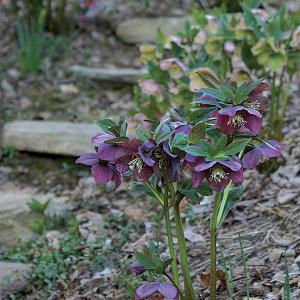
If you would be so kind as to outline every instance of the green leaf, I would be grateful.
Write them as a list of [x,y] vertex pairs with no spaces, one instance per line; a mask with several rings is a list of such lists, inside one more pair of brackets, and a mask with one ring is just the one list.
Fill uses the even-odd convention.
[[235,140],[225,148],[224,154],[229,156],[234,155],[244,150],[246,146],[247,146],[251,139],[249,138],[243,138]]
[[151,138],[150,134],[143,126],[139,125],[138,125],[136,129],[136,133],[138,138],[143,142]]
[[226,101],[227,100],[227,96],[222,93],[223,92],[217,89],[211,88],[203,88],[199,91],[201,92],[209,95],[210,96],[214,97],[215,98],[222,101]]
[[219,229],[226,218],[230,210],[234,207],[236,203],[240,198],[243,192],[243,188],[241,186],[237,187],[231,187],[231,183],[229,183],[229,184],[225,189],[223,195],[222,201],[218,214],[218,219],[217,226]]
[[135,251],[135,255],[136,259],[145,269],[150,270],[155,270],[157,267],[156,261],[152,259],[154,258],[152,257],[146,256],[145,254],[141,252]]
[[213,192],[211,188],[206,184],[202,184],[198,189],[197,187],[197,192],[204,196],[209,196],[213,194]]
[[116,126],[116,123],[113,121],[109,119],[105,119],[97,121],[97,125],[105,132],[109,132],[109,129],[114,126]]
[[134,183],[130,189],[131,191],[136,192],[145,193],[151,198],[159,202],[162,206],[164,205],[163,194],[159,186],[153,186],[151,183],[145,182],[141,183]]
[[188,144],[187,136],[183,133],[177,133],[179,134],[175,134],[174,138],[170,141],[170,145],[171,151],[173,148],[184,149]]
[[200,122],[202,123],[199,123],[193,127],[189,134],[188,139],[191,144],[198,144],[200,140],[201,139],[205,137],[206,129],[206,124],[204,122]]
[[202,148],[198,146],[192,145],[190,145],[184,148],[184,150],[185,152],[195,156],[203,157],[207,155],[207,152]]
[[218,140],[215,145],[214,149],[214,153],[215,155],[219,153],[222,153],[225,148],[227,144],[228,139],[226,135],[222,135]]

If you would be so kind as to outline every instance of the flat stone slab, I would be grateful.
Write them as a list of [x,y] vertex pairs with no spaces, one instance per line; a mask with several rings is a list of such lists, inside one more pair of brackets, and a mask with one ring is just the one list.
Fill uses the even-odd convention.
[[67,196],[61,196],[57,197],[56,195],[50,193],[46,194],[41,194],[37,188],[28,187],[26,188],[21,188],[17,187],[11,182],[5,182],[0,185],[0,247],[6,248],[16,246],[21,241],[28,240],[33,234],[28,225],[37,217],[29,210],[28,203],[34,198],[43,204],[50,199],[50,203],[45,212],[47,215],[58,215],[64,217],[69,211],[73,209],[73,205],[72,204]]
[[120,83],[128,83],[132,84],[137,82],[138,78],[145,74],[147,70],[143,69],[121,68],[96,68],[74,65],[69,68],[69,71],[77,75],[88,78],[100,80],[110,81]]
[[100,131],[100,128],[94,124],[47,121],[13,121],[15,122],[8,123],[4,125],[2,135],[2,141],[1,143],[3,147],[14,146],[18,151],[23,151],[54,154],[76,156],[83,152],[93,151],[94,147],[90,142],[91,136]]
[[159,28],[163,33],[167,35],[174,34],[183,30],[185,21],[191,19],[191,17],[187,16],[185,17],[172,17],[150,18],[133,18],[122,22],[118,24],[116,32],[118,37],[123,41],[127,43],[135,43],[152,42],[156,41],[157,37],[157,29]]

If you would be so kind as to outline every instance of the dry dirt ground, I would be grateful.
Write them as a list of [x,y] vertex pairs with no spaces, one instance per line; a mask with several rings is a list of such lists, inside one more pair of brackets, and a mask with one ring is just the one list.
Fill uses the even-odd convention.
[[[126,288],[136,281],[126,273],[126,262],[132,260],[132,251],[143,247],[146,241],[159,237],[163,241],[167,240],[156,204],[141,196],[137,197],[127,190],[131,182],[125,182],[117,193],[109,189],[100,190],[95,187],[92,180],[84,171],[73,164],[73,158],[62,158],[20,153],[13,158],[0,160],[0,179],[14,184],[16,188],[38,188],[41,193],[52,193],[58,197],[65,195],[74,206],[72,214],[76,220],[77,232],[81,237],[80,252],[82,256],[89,257],[92,248],[87,246],[91,240],[98,240],[92,251],[103,256],[92,267],[82,258],[64,271],[65,277],[58,277],[55,286],[51,289],[37,280],[33,281],[22,291],[12,291],[11,299],[66,299],[70,300],[85,299],[129,299]],[[280,168],[268,178],[255,171],[248,174],[245,181],[245,194],[231,213],[219,233],[219,269],[225,270],[221,257],[222,252],[228,262],[230,258],[234,275],[235,293],[234,299],[243,299],[245,295],[243,265],[240,248],[240,240],[242,240],[249,270],[248,279],[249,288],[252,299],[283,299],[285,252],[289,269],[292,299],[300,299],[300,98],[297,90],[299,81],[295,81],[291,101],[287,114],[284,143],[285,149]],[[88,121],[118,115],[130,108],[132,86],[121,86],[75,78],[66,71],[69,65],[76,63],[104,66],[112,65],[138,67],[138,53],[135,47],[122,44],[114,35],[112,30],[105,25],[89,26],[75,32],[68,40],[68,48],[63,56],[46,59],[43,64],[43,73],[33,76],[23,76],[17,68],[16,39],[11,17],[0,11],[0,54],[1,60],[0,69],[0,127],[5,122],[16,119],[30,119]],[[208,294],[205,272],[209,271],[209,234],[208,229],[211,198],[203,198],[199,203],[183,202],[181,207],[187,230],[190,264],[198,299],[205,299]],[[52,231],[42,239],[49,243],[43,251],[50,251],[57,246],[63,248],[62,244],[55,244],[66,232],[64,227],[54,237]],[[220,278],[219,299],[228,299],[224,279]],[[66,84],[73,88],[71,93],[66,92],[61,86]]]

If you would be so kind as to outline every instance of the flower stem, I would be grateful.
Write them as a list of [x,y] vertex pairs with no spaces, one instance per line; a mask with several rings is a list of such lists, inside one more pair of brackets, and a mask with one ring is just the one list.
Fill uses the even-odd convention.
[[218,212],[220,204],[221,198],[222,200],[221,193],[217,192],[215,196],[215,199],[213,205],[213,210],[211,218],[210,227],[210,299],[212,300],[216,300],[217,298],[217,286],[216,288],[217,276],[216,274],[217,272],[217,228]]
[[168,241],[169,252],[172,259],[171,267],[172,269],[173,279],[176,284],[176,286],[179,286],[179,276],[177,262],[174,245],[173,242],[173,238],[172,234],[170,217],[169,213],[168,196],[168,189],[166,186],[164,194],[164,213],[166,226]]
[[185,295],[185,299],[188,300],[195,300],[195,294],[193,289],[192,282],[190,275],[188,263],[187,258],[187,251],[182,222],[180,214],[179,204],[176,200],[176,196],[174,192],[173,185],[172,187],[170,183],[170,190],[172,201],[173,206],[174,216],[176,227],[176,232],[178,241],[179,251],[180,263],[183,274],[184,279]]

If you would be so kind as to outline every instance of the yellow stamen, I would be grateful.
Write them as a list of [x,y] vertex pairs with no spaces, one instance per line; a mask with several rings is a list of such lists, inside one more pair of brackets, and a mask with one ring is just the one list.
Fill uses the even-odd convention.
[[219,183],[223,180],[227,180],[228,178],[229,173],[227,173],[221,168],[223,167],[216,167],[212,169],[209,179],[211,181],[216,181],[214,182]]

